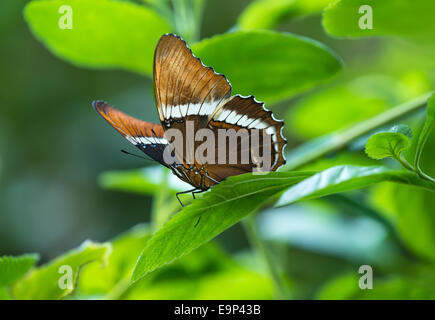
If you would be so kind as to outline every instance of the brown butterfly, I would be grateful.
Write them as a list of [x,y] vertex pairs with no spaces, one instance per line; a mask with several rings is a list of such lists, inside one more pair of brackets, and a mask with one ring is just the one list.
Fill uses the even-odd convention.
[[[191,190],[177,193],[177,198],[180,202],[179,194],[191,192],[194,198],[196,193],[205,191],[228,177],[255,171],[258,166],[258,157],[254,155],[253,150],[259,152],[270,164],[267,171],[275,171],[286,162],[283,152],[286,142],[282,134],[283,122],[275,119],[272,113],[264,107],[264,103],[256,101],[253,96],[231,95],[231,86],[226,77],[217,73],[210,67],[204,66],[199,58],[195,57],[183,39],[173,34],[165,34],[160,39],[155,50],[153,76],[156,105],[161,125],[138,120],[121,112],[102,101],[94,101],[93,106],[118,132],[152,159],[169,168],[177,177],[195,187]],[[193,134],[206,130],[210,131],[213,138],[217,138],[223,129],[236,134],[241,133],[238,137],[237,142],[228,147],[226,138],[224,143],[207,150],[208,161],[201,161],[196,156],[188,160],[187,154],[195,155],[201,144],[188,134],[188,124],[192,124]],[[168,137],[170,130],[177,130],[181,133],[183,140],[181,144]],[[255,132],[259,133],[258,144],[256,148],[251,145],[247,148],[243,141],[251,139],[253,142]],[[263,146],[267,137],[271,139],[271,149]],[[242,153],[248,149],[249,157],[241,161]],[[219,158],[223,151],[224,156]],[[174,161],[168,161],[168,157]]]

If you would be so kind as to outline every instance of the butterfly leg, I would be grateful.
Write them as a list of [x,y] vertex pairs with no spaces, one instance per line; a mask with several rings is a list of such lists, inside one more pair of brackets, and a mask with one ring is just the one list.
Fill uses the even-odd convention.
[[193,189],[181,192],[176,193],[176,197],[179,202],[180,203],[183,208],[184,206],[184,205],[181,201],[179,197],[179,195],[188,193],[193,192],[197,190],[197,188],[195,188]]
[[198,194],[206,191],[208,190],[199,190],[195,191],[192,191],[192,195],[194,199],[196,199],[195,196],[195,194]]
[[[205,190],[194,191],[196,190],[192,191],[192,195],[193,199],[196,199],[195,194],[196,193],[200,193],[204,191]],[[200,187],[201,189],[204,181],[204,177],[202,174],[200,183]]]

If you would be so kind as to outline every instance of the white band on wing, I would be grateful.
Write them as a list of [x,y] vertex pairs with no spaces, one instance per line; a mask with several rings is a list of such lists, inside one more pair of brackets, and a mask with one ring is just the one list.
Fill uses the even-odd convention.
[[168,140],[166,138],[150,137],[143,137],[145,136],[140,137],[138,136],[134,137],[130,136],[126,136],[126,139],[135,145],[142,144],[148,145],[151,144],[168,144]]

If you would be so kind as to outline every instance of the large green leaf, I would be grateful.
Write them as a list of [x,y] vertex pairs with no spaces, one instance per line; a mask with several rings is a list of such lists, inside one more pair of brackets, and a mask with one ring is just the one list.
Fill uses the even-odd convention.
[[[435,22],[431,15],[435,9],[435,2],[430,0],[417,0],[413,1],[403,0],[339,0],[331,3],[325,11],[323,17],[323,24],[327,32],[335,36],[348,37],[361,37],[377,35],[388,35],[403,36],[421,39],[425,38],[434,39],[435,31]],[[373,15],[373,29],[368,29],[360,28],[359,21],[364,14],[359,12],[360,7],[369,5],[372,9]]]
[[278,23],[296,16],[311,14],[320,13],[323,9],[331,0],[312,0],[308,1],[304,0],[257,0],[251,2],[245,9],[239,17],[238,20],[238,27],[245,29],[267,29],[275,27]]
[[213,187],[210,191],[176,214],[154,234],[143,251],[133,272],[132,281],[135,282],[150,272],[188,253],[197,247],[207,242],[240,220],[259,206],[273,195],[311,175],[311,173],[298,172],[280,173],[273,172],[266,175],[259,175],[247,174],[230,177],[225,181]]
[[382,166],[376,166],[366,167],[345,165],[341,165],[327,169],[310,177],[295,185],[287,189],[281,196],[275,206],[281,206],[288,205],[297,201],[311,199],[321,197],[332,194],[365,187],[372,184],[385,181],[392,181],[401,183],[417,185],[425,188],[429,188],[435,191],[435,186],[419,179],[417,175],[408,171],[392,170]]
[[216,72],[226,74],[233,87],[233,93],[245,95],[255,95],[257,99],[264,101],[269,104],[289,98],[296,94],[309,89],[329,79],[341,69],[340,60],[327,48],[319,42],[291,34],[262,30],[263,31],[237,31],[216,36],[202,41],[193,45],[192,50],[205,64],[214,68]]
[[[107,263],[107,257],[111,250],[111,244],[99,244],[89,241],[85,241],[81,246],[59,257],[45,265],[32,270],[23,278],[17,281],[12,288],[12,297],[18,299],[35,299],[39,300],[50,299],[59,299],[69,294],[73,291],[81,267],[86,264],[93,261],[98,260],[103,263]],[[59,280],[66,273],[60,268],[64,266],[69,266],[73,272],[72,277],[72,287],[61,288],[59,285]]]
[[[170,30],[168,24],[154,12],[146,7],[127,2],[100,0],[52,0],[48,1],[32,1],[25,6],[24,14],[30,28],[37,38],[42,42],[56,55],[76,65],[95,68],[120,68],[148,75],[152,75],[152,68],[154,48],[160,36]],[[72,29],[63,29],[59,27],[59,21],[63,14],[58,12],[63,5],[71,6],[72,10]]]
[[4,256],[0,257],[0,287],[9,285],[27,273],[30,268],[38,261],[39,257],[37,254],[27,254],[15,257],[11,256]]

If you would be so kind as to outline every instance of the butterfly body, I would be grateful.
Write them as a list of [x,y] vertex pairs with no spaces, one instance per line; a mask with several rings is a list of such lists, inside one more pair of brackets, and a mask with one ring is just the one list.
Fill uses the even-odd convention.
[[[275,171],[286,162],[283,153],[286,141],[282,134],[283,122],[275,119],[270,111],[265,108],[263,103],[259,102],[252,96],[231,95],[231,86],[226,77],[203,65],[200,59],[196,58],[183,40],[176,35],[166,34],[160,38],[155,51],[153,76],[156,105],[161,125],[142,121],[129,116],[101,101],[94,101],[93,106],[116,130],[148,156],[171,170],[177,177],[193,186],[193,191],[204,191],[228,177],[255,171],[261,154],[264,161],[270,164],[266,171]],[[198,156],[199,149],[204,152]],[[270,147],[266,144],[270,139]],[[253,141],[257,141],[253,148]]]

